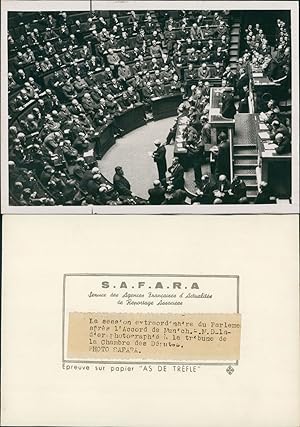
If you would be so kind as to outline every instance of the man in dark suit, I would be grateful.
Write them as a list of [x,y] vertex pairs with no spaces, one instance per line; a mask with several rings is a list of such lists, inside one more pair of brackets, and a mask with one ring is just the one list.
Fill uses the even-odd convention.
[[[231,87],[235,88],[236,86],[236,77],[237,79],[236,73],[232,70],[230,66],[227,66],[224,73],[223,74],[223,79],[226,79],[228,88],[229,87]],[[220,62],[219,60],[218,62]]]
[[154,96],[152,86],[150,81],[149,81],[143,86],[142,90],[143,100],[146,105],[148,110],[150,109],[151,100],[151,96],[152,98]]
[[71,101],[76,97],[77,93],[73,85],[69,79],[68,81],[66,81],[62,87],[62,92],[65,100],[70,102]]
[[27,81],[27,77],[23,69],[19,69],[15,75],[14,74],[14,78],[15,82],[20,86],[23,87],[26,81]]
[[184,72],[184,81],[196,79],[197,77],[197,73],[195,69],[194,68],[192,63],[190,63],[189,65],[188,63],[188,67]]
[[153,93],[155,97],[160,97],[165,95],[165,88],[163,84],[161,83],[160,79],[156,79],[154,84],[153,87]]
[[222,102],[221,113],[223,117],[233,119],[236,113],[236,108],[234,103],[234,99],[232,91],[230,88],[225,88],[224,91],[222,98]]
[[273,140],[275,140],[276,135],[280,133],[281,135],[282,133],[284,137],[288,139],[290,139],[290,136],[288,128],[282,123],[278,120],[274,120],[269,127],[270,138]]
[[213,192],[215,188],[210,179],[208,175],[203,175],[201,179],[201,184],[200,182],[199,190],[197,190],[197,195],[196,197],[192,199],[192,203],[209,204],[213,203],[214,196]]
[[78,99],[73,99],[69,108],[70,114],[78,116],[80,114],[85,112],[85,110],[82,106],[77,100]]
[[230,172],[230,144],[225,133],[222,132],[219,136],[218,140],[220,141],[218,147],[218,154],[216,160],[216,176],[225,175],[229,178]]
[[240,99],[243,99],[245,95],[245,92],[244,87],[249,85],[249,78],[247,74],[246,73],[244,68],[240,68],[239,75],[239,76],[236,83],[236,90],[238,95]]
[[235,203],[239,202],[240,199],[248,197],[247,196],[247,191],[245,182],[242,180],[240,176],[235,176],[231,184],[231,188],[229,192],[231,196],[233,203]]
[[82,106],[84,110],[89,117],[93,117],[99,106],[94,102],[90,94],[87,91],[82,98]]
[[194,171],[195,183],[199,186],[201,182],[202,173],[201,168],[202,165],[204,160],[204,144],[194,139],[191,141],[187,143],[186,147],[191,156],[191,159]]
[[224,175],[220,175],[218,181],[216,185],[216,189],[214,190],[214,194],[215,198],[219,199],[224,203],[228,202],[230,198],[229,189],[230,191],[230,183],[226,176]]
[[154,143],[157,148],[156,149],[153,153],[152,156],[157,166],[159,178],[159,179],[163,185],[164,184],[166,179],[165,175],[167,170],[166,155],[166,147],[161,144],[160,140],[155,140]]
[[178,189],[184,189],[184,170],[179,161],[177,157],[174,157],[172,164],[167,170],[171,173],[170,180],[175,190]]
[[114,190],[117,191],[120,196],[127,196],[127,197],[132,195],[131,191],[131,187],[129,181],[125,178],[124,173],[124,172],[121,166],[117,166],[115,169],[115,174],[113,178],[113,180]]
[[277,144],[276,151],[277,154],[285,154],[290,153],[291,149],[290,139],[287,137],[282,134],[284,133],[277,133],[275,136],[274,143]]
[[262,181],[259,186],[259,190],[258,193],[254,202],[256,204],[269,204],[276,203],[276,199],[275,198],[271,196],[271,194],[268,183],[263,181]]
[[168,53],[170,53],[173,51],[173,47],[175,43],[176,39],[176,34],[174,30],[173,32],[173,28],[172,25],[168,25],[167,29],[165,30],[164,35],[165,42],[167,46]]
[[153,188],[152,188],[148,190],[149,198],[148,200],[151,205],[160,205],[165,199],[164,194],[165,196],[165,190],[164,188],[161,184],[159,180],[155,180],[153,183]]

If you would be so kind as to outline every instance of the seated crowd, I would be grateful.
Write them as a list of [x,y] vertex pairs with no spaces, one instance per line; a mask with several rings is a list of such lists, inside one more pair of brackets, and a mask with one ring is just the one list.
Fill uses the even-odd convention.
[[[94,170],[97,165],[94,149],[96,136],[107,123],[115,123],[114,117],[141,102],[145,105],[147,114],[145,120],[151,118],[151,99],[173,93],[181,93],[185,96],[189,93],[191,82],[220,78],[227,64],[228,54],[228,15],[226,11],[178,12],[175,17],[163,12],[132,12],[103,14],[96,12],[91,15],[77,14],[76,19],[66,12],[47,14],[43,13],[26,23],[26,14],[14,16],[14,28],[10,28],[8,37],[9,57],[8,87],[9,93],[9,162],[11,202],[19,204],[81,204],[90,203],[103,204],[85,184],[85,174]],[[120,203],[145,203],[137,197],[127,194],[120,199]],[[110,185],[101,174],[96,173],[96,182],[99,175],[104,182],[98,182],[100,189]],[[121,135],[123,130],[114,125],[115,136]],[[116,189],[112,185],[111,194]]]
[[[179,93],[189,102],[188,112],[190,124],[186,130],[187,145],[194,167],[196,182],[201,193],[203,178],[197,167],[207,153],[206,147],[210,145],[210,127],[208,117],[210,87],[216,82],[224,87],[232,87],[233,91],[224,94],[222,114],[230,119],[235,113],[234,100],[239,99],[239,112],[246,108],[249,78],[247,65],[261,54],[257,49],[257,44],[241,57],[237,74],[229,65],[229,15],[227,11],[179,11],[173,14],[162,11],[114,12],[79,13],[75,15],[64,12],[48,14],[42,13],[27,22],[24,15],[14,17],[14,28],[10,27],[8,36],[9,56],[8,88],[9,94],[9,167],[11,203],[25,205],[133,204],[146,202],[133,194],[121,168],[117,166],[114,182],[110,184],[98,169],[96,141],[100,131],[108,124],[112,124],[115,136],[121,135],[123,130],[118,127],[115,118],[123,112],[141,103],[145,106],[145,121],[151,119],[151,102],[154,98]],[[228,156],[227,135],[222,131],[219,136],[219,144],[209,152],[217,182],[221,176],[228,177],[228,165],[224,159]],[[167,203],[173,203],[171,194],[179,189],[171,183],[163,182]],[[285,38],[284,29],[279,22],[278,49],[284,45]],[[175,138],[176,124],[167,137],[167,144]],[[280,132],[274,133],[274,140],[279,141],[283,123],[279,123]],[[260,29],[251,29],[255,36],[260,33]],[[226,202],[229,198],[215,197]],[[179,203],[185,203],[182,194]],[[237,202],[243,198],[232,197]]]
[[245,31],[245,41],[247,48],[245,51],[245,55],[251,56],[251,62],[254,67],[257,66],[263,70],[265,75],[267,75],[271,81],[276,82],[285,83],[286,89],[290,88],[291,68],[291,52],[290,54],[291,45],[290,34],[286,27],[286,23],[279,19],[277,21],[275,46],[271,47],[263,30],[259,24],[248,26]]
[[[191,198],[191,204],[196,205],[225,204],[249,204],[249,201],[247,197],[246,186],[243,180],[238,175],[230,182],[225,175],[220,175],[218,181],[214,182],[209,175],[204,174],[201,178],[201,182],[195,196]],[[180,205],[187,204],[187,192],[181,188],[176,188],[176,180],[171,176],[172,179],[166,188],[165,188],[158,179],[153,182],[153,188],[149,189],[149,203],[153,205]],[[255,200],[255,204],[268,204],[275,203],[275,198],[270,191],[268,184],[265,182],[261,182],[258,190],[258,194]]]
[[[238,61],[244,68],[244,63],[249,61],[248,66],[251,66],[253,71],[262,71],[271,81],[280,85],[282,91],[291,96],[291,72],[290,35],[283,20],[278,19],[277,21],[275,46],[270,46],[262,28],[257,23],[255,26],[249,25],[245,31],[246,36],[245,39],[247,47],[242,58]],[[291,152],[291,112],[281,112],[277,101],[274,99],[266,99],[260,106],[262,110],[260,118],[267,125],[271,139],[276,145],[276,149],[277,154],[286,154]]]
[[[210,84],[200,79],[198,84],[191,87],[191,96],[182,104],[184,108],[178,111],[178,120],[181,114],[185,114],[189,121],[184,132],[184,145],[188,152],[188,158],[194,170],[195,183],[197,187],[197,196],[191,199],[192,203],[210,204],[231,203],[249,203],[247,199],[246,185],[241,177],[235,176],[230,183],[230,143],[225,128],[219,131],[216,146],[211,146],[211,126],[208,121],[210,98]],[[253,70],[259,65],[266,75],[274,81],[274,77],[284,74],[286,79],[290,71],[290,58],[289,37],[283,21],[277,20],[278,34],[277,42],[272,55],[270,46],[259,24],[249,25],[245,32],[247,48],[239,59],[236,71],[227,66],[222,74],[222,86],[224,90],[222,97],[221,113],[224,118],[235,118],[237,103],[239,113],[249,112],[249,81]],[[290,153],[291,147],[291,124],[285,113],[281,112],[277,102],[273,99],[268,99],[260,115],[261,120],[265,121],[271,140],[276,146],[275,150],[278,155]],[[253,203],[275,203],[275,197],[271,195],[271,190],[266,182],[261,182],[258,186],[258,195]],[[177,121],[167,137],[166,145],[175,139],[177,126]],[[209,161],[211,174],[202,174],[202,166]],[[184,190],[184,171],[181,166],[180,175],[181,173],[180,189]],[[167,184],[168,191],[177,190],[171,179]],[[175,204],[180,204],[175,192]],[[167,203],[173,203],[171,197]],[[151,191],[156,192],[155,186]],[[205,68],[205,63],[200,68]],[[165,182],[164,177],[160,181]],[[184,197],[181,203],[185,203]]]

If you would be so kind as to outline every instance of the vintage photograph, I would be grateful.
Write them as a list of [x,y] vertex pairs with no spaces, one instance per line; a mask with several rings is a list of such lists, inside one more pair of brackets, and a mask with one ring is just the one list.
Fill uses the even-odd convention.
[[293,135],[293,113],[296,91],[292,91],[292,61],[297,53],[292,51],[291,10],[250,9],[180,10],[144,10],[140,1],[136,10],[101,9],[77,10],[7,11],[7,74],[1,77],[7,80],[7,133],[7,156],[2,156],[6,174],[8,207],[67,206],[114,206],[143,205],[147,211],[151,206],[159,206],[160,212],[167,212],[169,205],[186,205],[191,211],[210,205],[229,205],[234,210],[239,205],[281,205],[287,210],[294,204],[298,186],[293,178],[298,163],[292,160],[298,153],[293,144],[299,135]]

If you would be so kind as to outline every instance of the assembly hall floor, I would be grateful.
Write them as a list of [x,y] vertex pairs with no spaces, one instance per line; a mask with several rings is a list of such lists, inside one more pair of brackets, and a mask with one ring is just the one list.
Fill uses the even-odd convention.
[[[152,187],[153,181],[158,178],[157,168],[151,156],[152,153],[155,149],[154,140],[159,139],[164,144],[169,131],[175,121],[175,117],[170,117],[162,120],[149,122],[145,125],[117,139],[116,144],[114,144],[99,162],[99,167],[103,175],[112,182],[115,166],[122,166],[125,175],[131,184],[132,192],[139,196],[148,200],[148,189]],[[190,191],[195,192],[194,174],[192,169],[185,173],[185,178],[186,188]],[[167,165],[170,166],[173,158],[174,146],[172,143],[166,146],[167,154]],[[209,173],[209,166],[202,167],[202,173]]]

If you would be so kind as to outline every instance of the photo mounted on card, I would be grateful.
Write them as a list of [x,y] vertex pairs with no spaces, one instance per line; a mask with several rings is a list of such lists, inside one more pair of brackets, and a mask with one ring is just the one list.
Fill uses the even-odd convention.
[[[1,419],[3,426],[134,427],[296,427],[299,419],[299,223],[297,215],[190,215],[102,215],[4,215],[2,350]],[[252,419],[245,422],[245,413]]]
[[228,2],[226,11],[222,2],[107,2],[85,0],[74,2],[38,1],[4,1],[2,9],[2,210],[6,213],[185,213],[189,214],[252,213],[292,213],[299,211],[298,124],[298,18],[296,2],[248,2],[243,6],[238,2]]

